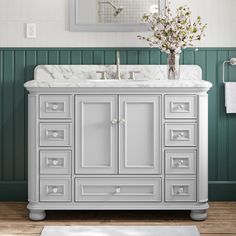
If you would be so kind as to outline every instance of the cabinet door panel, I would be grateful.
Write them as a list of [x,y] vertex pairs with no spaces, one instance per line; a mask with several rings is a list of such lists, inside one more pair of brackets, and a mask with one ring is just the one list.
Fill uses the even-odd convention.
[[130,96],[120,96],[120,133],[119,137],[120,151],[120,173],[153,174],[159,174],[161,170],[161,165],[160,161],[161,155],[161,147],[160,142],[161,138],[160,117],[160,96],[156,95],[149,96],[145,95],[134,95]]
[[113,121],[117,120],[117,102],[116,96],[97,96],[87,95],[79,96],[76,96],[76,112],[75,127],[76,131],[75,140],[75,151],[76,169],[76,173],[81,174],[116,173],[117,147],[117,123]]

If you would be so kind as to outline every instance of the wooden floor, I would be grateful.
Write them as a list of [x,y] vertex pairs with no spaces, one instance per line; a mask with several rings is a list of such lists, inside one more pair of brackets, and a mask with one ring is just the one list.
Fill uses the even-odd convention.
[[0,235],[10,236],[37,236],[41,233],[43,226],[48,225],[54,226],[57,225],[65,226],[76,225],[196,225],[198,228],[202,236],[236,236],[236,202],[211,202],[207,220],[202,222],[194,222],[189,219],[189,212],[175,211],[48,211],[47,218],[45,221],[37,222],[33,222],[28,219],[28,212],[26,209],[26,203],[20,202],[0,202]]

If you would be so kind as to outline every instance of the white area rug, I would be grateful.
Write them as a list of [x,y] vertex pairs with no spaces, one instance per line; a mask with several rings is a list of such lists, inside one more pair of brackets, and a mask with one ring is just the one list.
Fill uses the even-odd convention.
[[45,226],[40,236],[200,236],[196,226]]

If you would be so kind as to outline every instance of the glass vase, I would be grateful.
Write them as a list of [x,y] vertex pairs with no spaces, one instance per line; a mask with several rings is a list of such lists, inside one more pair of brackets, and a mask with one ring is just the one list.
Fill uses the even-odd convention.
[[170,80],[178,80],[180,77],[180,54],[173,53],[169,53],[168,56],[168,63],[167,68],[168,72],[167,70],[168,78]]

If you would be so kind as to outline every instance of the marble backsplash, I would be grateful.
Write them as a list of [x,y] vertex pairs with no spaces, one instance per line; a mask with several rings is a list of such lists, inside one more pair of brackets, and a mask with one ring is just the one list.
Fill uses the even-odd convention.
[[[98,71],[107,71],[107,79],[116,79],[116,65],[40,65],[35,68],[34,80],[41,81],[66,81],[70,80],[74,81],[83,80],[99,79],[102,75],[95,73]],[[137,71],[141,72],[135,75],[136,80],[167,80],[167,65],[121,65],[120,68],[121,74],[121,78],[125,80],[129,79],[129,71]],[[181,65],[180,80],[202,80],[202,71],[200,67],[196,65]]]
[[[49,87],[57,87],[61,88],[66,87],[105,87],[173,87],[202,87],[211,88],[211,83],[202,80],[202,72],[200,67],[195,65],[185,65],[181,66],[180,80],[168,80],[167,75],[167,65],[120,65],[121,80],[116,80],[116,65],[40,65],[35,68],[34,75],[34,80],[28,81],[25,85],[26,88]],[[100,80],[101,74],[95,73],[98,71],[107,71],[107,81],[103,80]],[[131,70],[141,72],[135,75],[135,80],[129,80]]]

